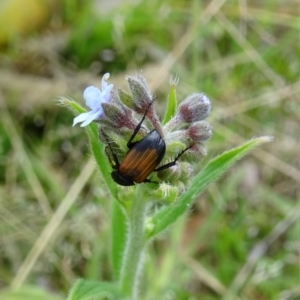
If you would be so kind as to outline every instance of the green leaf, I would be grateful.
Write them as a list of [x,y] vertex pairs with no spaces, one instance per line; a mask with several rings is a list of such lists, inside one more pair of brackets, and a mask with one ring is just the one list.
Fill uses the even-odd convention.
[[117,286],[113,283],[104,282],[90,281],[82,279],[78,279],[75,283],[71,290],[67,300],[91,300],[110,299],[115,300],[122,299],[126,299],[122,295]]
[[177,107],[176,87],[176,80],[174,80],[170,85],[170,89],[168,97],[167,105],[165,115],[163,120],[163,124],[165,124],[175,115]]
[[171,206],[166,206],[163,208],[150,219],[147,228],[151,228],[151,230],[147,236],[148,239],[152,238],[166,229],[180,217],[192,205],[194,200],[204,189],[207,185],[214,181],[219,177],[235,162],[244,156],[252,149],[264,143],[272,141],[272,137],[261,137],[249,141],[238,147],[225,152],[212,160],[195,176],[189,189],[179,197],[179,199]]

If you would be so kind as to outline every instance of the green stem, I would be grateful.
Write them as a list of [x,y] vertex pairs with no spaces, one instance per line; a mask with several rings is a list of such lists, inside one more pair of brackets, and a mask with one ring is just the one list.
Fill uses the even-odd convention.
[[120,283],[120,287],[123,293],[127,296],[131,296],[131,300],[137,299],[138,293],[138,283],[140,275],[142,268],[142,255],[145,243],[145,217],[146,213],[147,203],[144,190],[142,185],[138,185],[136,189],[135,199],[133,200],[132,205],[128,219],[128,233],[127,242],[123,258],[123,263],[121,273]]
[[114,279],[117,280],[120,278],[120,272],[122,264],[122,255],[124,252],[126,241],[127,230],[127,226],[126,217],[123,211],[122,211],[120,203],[119,204],[116,200],[112,201],[111,222],[111,263],[113,271]]

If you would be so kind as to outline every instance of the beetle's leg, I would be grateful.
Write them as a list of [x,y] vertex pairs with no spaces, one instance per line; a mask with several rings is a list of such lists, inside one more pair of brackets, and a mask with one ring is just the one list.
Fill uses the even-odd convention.
[[142,182],[144,183],[152,183],[159,184],[159,182],[150,180],[151,179],[147,179]]
[[136,145],[136,142],[132,142],[135,137],[139,131],[143,122],[144,121],[149,110],[155,99],[154,97],[151,102],[149,104],[143,116],[143,117],[139,123],[136,127],[128,142],[127,141],[127,146],[130,150],[134,145],[135,143]]
[[109,162],[113,169],[117,168],[116,167],[116,164],[115,159],[116,158],[112,157],[112,153],[109,146],[106,146],[105,149],[105,153],[108,158]]
[[192,145],[188,147],[178,154],[176,158],[173,161],[159,167],[154,170],[154,172],[156,172],[164,170],[169,168],[175,165],[177,161],[181,156],[184,153],[189,149],[193,146]]
[[[101,129],[101,132],[106,140],[108,146],[105,149],[105,151],[108,157],[110,163],[113,168],[116,169],[120,166],[120,164],[116,154],[114,152],[109,141],[108,137],[105,132]],[[115,164],[114,166],[112,163],[111,156],[112,154],[112,157]],[[110,156],[108,153],[107,148],[109,148],[111,154]]]

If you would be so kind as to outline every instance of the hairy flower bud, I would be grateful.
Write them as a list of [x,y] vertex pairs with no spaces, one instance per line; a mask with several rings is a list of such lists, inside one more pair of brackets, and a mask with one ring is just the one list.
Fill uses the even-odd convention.
[[207,155],[207,151],[206,147],[202,144],[194,144],[189,150],[186,154],[186,157],[189,162],[198,162],[202,159]]
[[180,180],[185,183],[189,181],[193,173],[193,168],[191,164],[186,162],[182,162],[180,163],[181,169],[181,176]]
[[102,106],[104,113],[107,119],[111,121],[112,125],[117,128],[125,127],[124,125],[128,123],[131,119],[131,115],[127,113],[119,107],[117,105],[109,103],[103,103]]
[[209,99],[205,94],[201,93],[194,93],[188,97],[181,103],[180,104],[178,108],[178,113],[180,117],[181,120],[185,122],[190,123],[198,121],[203,120],[207,117],[209,113],[211,108],[211,104]]
[[[175,201],[178,195],[179,189],[177,186],[173,186],[167,183],[162,182],[159,187],[158,189],[152,191],[152,197],[158,199],[162,199],[164,203],[171,203]],[[151,232],[151,223],[147,223],[146,226],[146,230],[149,232]]]
[[127,79],[129,87],[130,88],[133,100],[132,103],[132,109],[141,114],[143,114],[149,105],[152,101],[153,97],[150,92],[147,86],[145,85],[145,81],[141,75],[136,75],[138,76],[127,76]]
[[208,122],[204,121],[197,121],[199,122],[192,123],[190,127],[189,127],[187,131],[189,136],[194,142],[199,143],[207,141],[212,135],[212,128]]
[[162,171],[158,172],[158,177],[162,180],[167,180],[173,182],[179,178],[181,174],[181,170],[179,165],[177,164],[169,168]]
[[119,97],[123,104],[125,104],[127,107],[132,108],[134,105],[134,103],[132,95],[131,95],[122,89],[118,88],[120,89],[117,90],[118,92]]
[[111,103],[103,103],[102,106],[105,117],[104,119],[100,120],[99,119],[99,123],[103,124],[115,129],[119,130],[123,128],[128,128],[126,129],[134,130],[138,124],[138,120],[135,119],[133,115],[133,111],[131,109],[124,105],[120,98],[120,96],[117,90],[113,90],[111,93],[112,99]]

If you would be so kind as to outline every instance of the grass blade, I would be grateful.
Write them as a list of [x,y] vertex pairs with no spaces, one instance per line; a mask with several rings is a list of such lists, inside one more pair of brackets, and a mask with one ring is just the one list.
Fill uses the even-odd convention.
[[163,121],[163,124],[165,124],[170,121],[171,118],[174,117],[175,113],[176,113],[177,105],[176,86],[176,81],[175,78],[173,82],[171,82],[170,87],[168,98],[167,105]]

